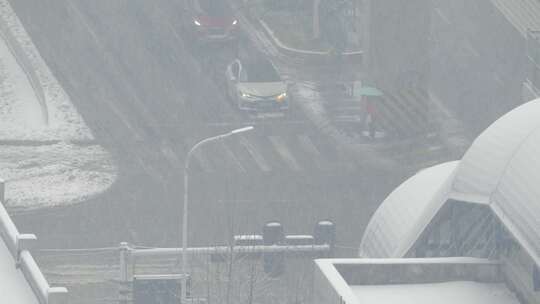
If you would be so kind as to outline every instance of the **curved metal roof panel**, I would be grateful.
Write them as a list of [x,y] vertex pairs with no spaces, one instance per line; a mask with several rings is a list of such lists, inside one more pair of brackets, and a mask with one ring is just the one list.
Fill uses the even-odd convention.
[[360,257],[374,257],[378,258],[401,257],[406,253],[433,217],[446,201],[454,172],[459,163],[455,161],[437,165],[421,171],[407,180],[392,192],[379,207],[368,224],[361,243],[359,253]]
[[540,111],[540,98],[521,106],[508,113],[496,121],[476,139],[461,161],[456,173],[452,187],[451,198],[471,202],[488,203],[500,219],[529,252],[539,265],[540,259]]

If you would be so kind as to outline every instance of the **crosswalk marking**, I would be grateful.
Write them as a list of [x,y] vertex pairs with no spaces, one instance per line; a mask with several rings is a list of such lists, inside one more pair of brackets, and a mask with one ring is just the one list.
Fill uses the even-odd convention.
[[255,161],[260,169],[264,172],[268,172],[271,171],[271,167],[269,166],[267,162],[264,158],[252,145],[245,137],[241,136],[239,141],[241,144],[251,156]]
[[349,112],[354,111],[361,112],[363,111],[363,107],[355,105],[350,105],[352,106],[337,106],[333,108],[334,111],[338,111]]
[[451,23],[448,18],[442,11],[440,8],[434,8],[434,10],[441,19],[442,20],[448,25],[452,24]]
[[300,144],[301,144],[305,151],[309,152],[312,155],[318,157],[322,156],[321,155],[320,151],[317,149],[311,140],[307,135],[300,135],[298,136],[299,140]]
[[225,152],[229,159],[231,159],[240,172],[245,173],[248,171],[245,168],[235,155],[228,145],[222,142],[222,146]]
[[282,138],[277,136],[269,136],[269,139],[275,149],[285,162],[295,171],[299,171],[302,169],[301,168],[297,161],[290,151],[286,144],[284,142]]
[[[333,156],[327,154],[333,154],[323,147],[318,145],[309,134],[300,133],[286,137],[279,135],[267,135],[252,142],[249,137],[239,136],[234,141],[224,142],[215,147],[213,151],[197,151],[192,155],[196,160],[201,171],[207,173],[213,173],[217,171],[230,170],[243,174],[253,171],[258,171],[266,173],[278,170],[288,170],[297,172],[317,170],[324,171],[332,170],[333,165],[340,162]],[[170,165],[174,167],[182,166],[183,161],[177,153],[175,147],[165,143],[160,146],[162,157],[166,158]]]
[[321,153],[317,148],[308,135],[299,135],[298,137],[300,145],[304,151],[311,155],[311,159],[315,162],[316,167],[319,169],[325,169],[327,166],[325,161]]
[[178,169],[183,167],[182,165],[183,163],[178,157],[177,155],[169,144],[162,144],[160,147],[162,153],[168,161],[169,162],[171,166]]
[[208,160],[202,155],[201,151],[195,151],[195,153],[193,153],[193,155],[196,159],[200,165],[204,172],[213,172],[214,170],[212,166]]

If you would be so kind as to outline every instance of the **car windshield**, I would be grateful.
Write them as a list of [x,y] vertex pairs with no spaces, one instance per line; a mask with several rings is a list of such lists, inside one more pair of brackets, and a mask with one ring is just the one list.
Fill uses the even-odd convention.
[[240,80],[244,82],[276,82],[281,81],[280,77],[274,67],[270,62],[266,61],[262,61],[260,62],[244,64],[242,70],[242,72],[240,76]]
[[224,0],[198,0],[198,5],[202,13],[212,16],[221,16],[228,15],[227,7],[224,3]]

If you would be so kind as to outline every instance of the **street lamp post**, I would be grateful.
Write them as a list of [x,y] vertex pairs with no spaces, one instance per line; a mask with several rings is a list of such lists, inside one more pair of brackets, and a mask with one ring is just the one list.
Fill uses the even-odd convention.
[[215,141],[220,140],[233,135],[249,131],[253,129],[253,125],[233,130],[227,133],[207,138],[200,141],[191,148],[187,154],[184,165],[184,193],[183,210],[182,233],[182,274],[183,274],[181,282],[181,303],[185,304],[187,299],[187,241],[188,219],[188,204],[189,200],[188,191],[189,182],[188,178],[188,174],[191,157],[197,149],[205,144]]

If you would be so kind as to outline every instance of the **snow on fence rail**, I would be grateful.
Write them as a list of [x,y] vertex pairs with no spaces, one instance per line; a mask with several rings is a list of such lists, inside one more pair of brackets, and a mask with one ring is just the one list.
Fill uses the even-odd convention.
[[40,304],[67,304],[67,289],[64,287],[51,287],[46,280],[43,274],[37,265],[29,250],[30,250],[37,239],[34,234],[20,234],[3,205],[5,189],[5,182],[0,180],[0,235],[11,254],[15,262],[14,267],[20,269]]
[[[301,277],[307,286],[310,281],[307,277],[311,272],[311,262],[305,264],[301,261],[310,260],[315,256],[324,256],[331,250],[332,246],[327,244],[319,245],[230,245],[187,248],[187,253],[190,257],[189,269],[188,273],[182,273],[179,263],[183,248],[156,248],[132,247],[129,243],[120,243],[120,249],[118,290],[120,303],[132,303],[135,289],[134,282],[139,279],[149,276],[154,278],[169,279],[187,277],[191,284],[189,302],[205,301],[219,303],[239,302],[245,300],[244,296],[251,299],[255,302],[269,302],[272,298],[274,303],[286,303],[285,299],[292,292],[297,300],[301,295],[301,290],[285,292],[289,286],[299,287]],[[264,267],[264,254],[282,254],[291,258],[287,263],[290,270],[289,274],[280,274],[284,286],[280,287],[273,276]],[[283,297],[282,301],[277,301],[275,297]]]
[[[223,246],[201,247],[197,247],[187,248],[187,254],[219,254],[242,253],[316,253],[329,251],[331,247],[330,245],[253,245],[241,246],[235,245],[237,246]],[[130,249],[132,256],[137,257],[175,257],[182,253],[182,248],[152,248],[150,249]]]

